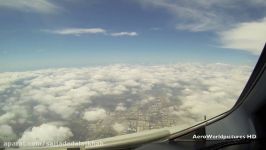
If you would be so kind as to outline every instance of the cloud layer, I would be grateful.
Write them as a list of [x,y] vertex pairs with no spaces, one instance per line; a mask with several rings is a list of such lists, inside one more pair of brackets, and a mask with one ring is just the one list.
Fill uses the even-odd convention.
[[[237,99],[249,76],[251,71],[251,67],[245,66],[236,66],[224,64],[193,64],[185,63],[183,64],[150,66],[138,65],[116,65],[82,68],[66,68],[42,70],[22,72],[6,72],[0,73],[0,130],[5,130],[4,134],[14,138],[17,137],[21,140],[30,141],[36,139],[47,140],[52,139],[63,140],[67,139],[76,140],[82,140],[100,138],[108,136],[113,136],[121,133],[128,129],[128,121],[127,116],[132,117],[138,110],[145,114],[156,105],[158,100],[163,100],[161,111],[165,112],[168,116],[176,119],[175,125],[188,126],[198,121],[202,120],[205,114],[209,118],[225,111],[231,108]],[[96,130],[100,123],[106,130]]]

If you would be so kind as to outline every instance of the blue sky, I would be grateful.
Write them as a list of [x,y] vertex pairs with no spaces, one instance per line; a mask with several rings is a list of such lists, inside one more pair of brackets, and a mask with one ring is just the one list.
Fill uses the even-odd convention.
[[0,0],[0,71],[16,71],[55,67],[71,67],[110,64],[118,63],[135,64],[162,64],[186,62],[217,63],[215,62],[254,65],[265,42],[266,28],[266,2],[262,0],[256,0],[252,1],[244,0],[233,1],[226,0],[222,1],[216,0],[211,1],[205,0],[200,1],[193,0],[189,1],[185,0],[116,0],[112,1],[108,0],[77,0],[73,1],[67,0],[59,0],[55,1],[49,0]]

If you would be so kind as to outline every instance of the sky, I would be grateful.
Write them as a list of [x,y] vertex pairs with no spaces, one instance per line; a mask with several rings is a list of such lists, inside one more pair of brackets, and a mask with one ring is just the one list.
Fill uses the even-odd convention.
[[183,62],[222,63],[254,65],[265,43],[266,35],[266,1],[262,0],[238,0],[234,1],[228,0],[214,0],[210,1],[206,0],[199,1],[195,0],[188,1],[184,0],[93,0],[59,0],[55,1],[49,0],[0,0],[0,71],[20,71],[47,68],[89,66],[111,64],[171,64]]
[[[127,118],[119,117],[111,114],[120,114],[129,115],[137,109],[152,118],[149,108],[160,99],[168,103],[161,108],[168,116],[177,118],[176,125],[182,129],[202,120],[204,115],[208,118],[215,116],[230,109],[237,100],[248,79],[265,43],[266,35],[266,0],[260,0],[153,0],[26,0],[0,0],[0,140],[9,138],[18,141],[47,141],[84,140],[101,138],[123,134],[129,125]],[[104,130],[91,130],[94,122],[101,120]],[[111,131],[106,135],[100,131]]]

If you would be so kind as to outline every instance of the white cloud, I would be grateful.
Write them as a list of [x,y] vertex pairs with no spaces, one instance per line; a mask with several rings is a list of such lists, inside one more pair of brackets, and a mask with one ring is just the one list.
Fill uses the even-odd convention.
[[49,32],[56,34],[63,35],[74,35],[78,36],[84,34],[105,34],[106,32],[106,30],[101,28],[64,28],[66,29],[52,30],[43,30]]
[[63,28],[65,29],[51,30],[47,29],[43,30],[42,31],[55,34],[64,35],[73,35],[78,36],[86,34],[99,34],[108,35],[116,37],[121,36],[136,36],[140,35],[136,32],[122,32],[108,33],[106,29],[100,28]]
[[243,23],[241,23],[237,25],[233,28],[219,33],[219,38],[223,48],[230,48],[232,49],[246,51],[251,53],[255,55],[259,55],[261,52],[266,41],[266,18],[262,19],[263,20],[258,21]]
[[11,126],[4,124],[5,125],[0,125],[0,140],[3,140],[8,142],[15,139],[16,137],[16,135],[13,130]]
[[34,107],[34,110],[39,113],[42,114],[44,114],[48,112],[48,110],[46,106],[42,105],[38,105]]
[[142,100],[141,99],[141,103],[142,105],[147,104],[155,100],[155,98],[153,97],[150,97],[146,98]]
[[86,111],[84,114],[83,119],[87,120],[88,121],[93,121],[100,120],[104,119],[107,115],[105,110],[101,108],[97,108],[95,109],[90,111]]
[[126,108],[123,103],[119,103],[116,107],[115,110],[118,111],[125,111],[126,109]]
[[64,119],[68,118],[74,113],[75,109],[72,105],[72,102],[70,101],[65,100],[65,101],[56,102],[50,105],[49,109],[62,116],[62,118],[66,118]]
[[[20,123],[25,123],[28,117],[28,109],[27,111],[26,106],[15,103],[15,101],[14,101],[10,103],[2,103],[5,105],[1,108],[6,112],[4,114],[0,114],[0,124],[13,123],[13,124]],[[6,100],[9,101],[9,99]]]
[[7,113],[1,115],[0,118],[0,124],[4,124],[9,122],[12,121],[15,116],[15,114],[11,112],[7,112]]
[[24,142],[28,144],[30,144],[30,142],[34,142],[38,141],[43,142],[52,142],[56,141],[60,142],[67,140],[71,137],[74,136],[69,128],[60,126],[60,127],[51,124],[45,123],[47,124],[41,124],[43,125],[33,127],[31,130],[27,130],[23,133],[22,137],[17,141],[20,142]]
[[0,7],[4,7],[13,9],[26,12],[29,11],[41,13],[51,13],[56,12],[59,8],[59,7],[55,5],[48,0],[0,0]]
[[119,123],[116,123],[112,125],[112,127],[115,131],[119,133],[125,130],[125,126],[124,125]]
[[115,32],[117,33],[112,33],[109,35],[114,36],[138,36],[138,33],[136,32]]

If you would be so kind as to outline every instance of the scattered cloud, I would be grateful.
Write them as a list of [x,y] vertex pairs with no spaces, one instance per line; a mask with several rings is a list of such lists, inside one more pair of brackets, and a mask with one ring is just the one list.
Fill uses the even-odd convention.
[[75,109],[73,108],[72,107],[71,101],[67,101],[67,99],[64,103],[62,102],[58,102],[50,105],[49,109],[54,112],[62,116],[62,118],[68,118],[74,113]]
[[69,139],[69,138],[73,136],[73,135],[70,129],[69,128],[60,126],[60,127],[48,123],[37,126],[36,126],[29,130],[27,130],[23,133],[22,137],[17,141],[20,142],[27,143],[29,144],[33,142],[39,141],[40,142],[53,142],[55,141],[62,142]]
[[0,0],[0,7],[3,7],[17,10],[27,12],[33,12],[49,14],[49,13],[53,13],[59,10],[59,7],[52,3],[48,0]]
[[36,105],[38,106],[34,106],[34,108],[33,108],[36,112],[40,114],[44,114],[48,112],[48,110],[46,106],[42,105]]
[[101,120],[105,118],[106,116],[106,111],[104,109],[100,108],[96,108],[96,109],[90,111],[86,111],[84,114],[83,119],[87,120],[88,121],[92,121]]
[[119,133],[125,130],[126,127],[122,124],[118,123],[116,123],[112,125],[112,127],[115,131]]
[[134,32],[115,32],[117,33],[112,33],[109,35],[114,36],[138,36],[138,33]]
[[266,18],[264,18],[263,20],[250,22],[237,24],[236,26],[228,30],[224,31],[218,33],[220,42],[223,48],[228,48],[238,50],[246,51],[251,53],[255,55],[259,55],[265,44],[266,40]]
[[116,107],[115,110],[118,111],[125,111],[126,109],[126,108],[123,103],[119,103]]

